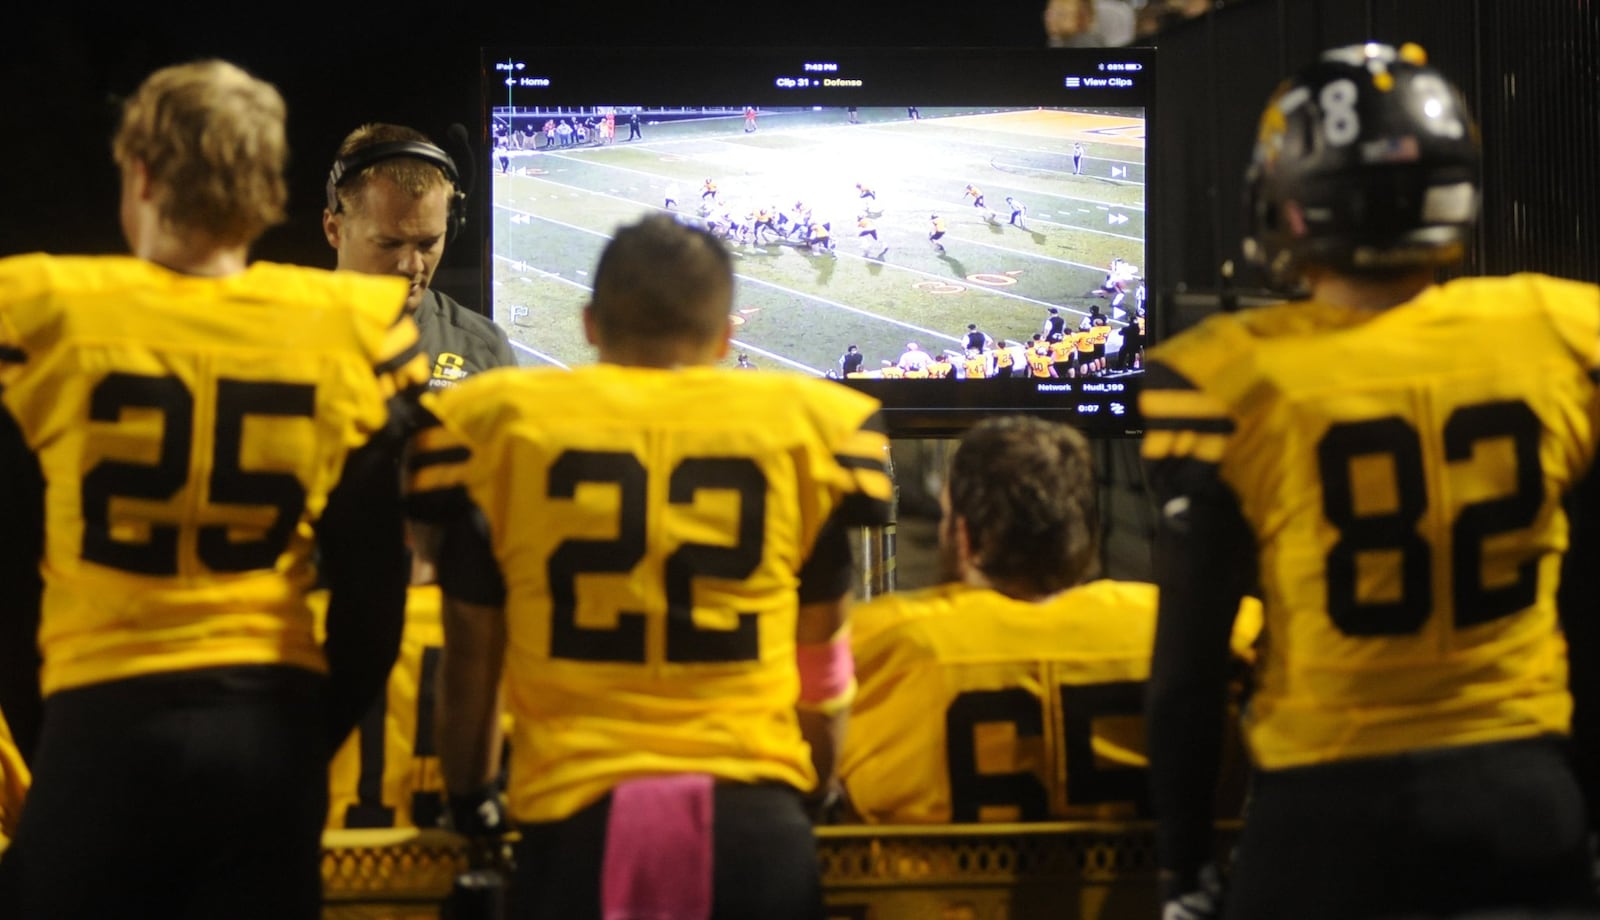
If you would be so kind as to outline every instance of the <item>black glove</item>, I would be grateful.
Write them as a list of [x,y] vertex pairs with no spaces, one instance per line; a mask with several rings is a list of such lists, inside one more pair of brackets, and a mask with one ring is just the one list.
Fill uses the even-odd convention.
[[504,798],[496,786],[489,784],[472,793],[461,795],[448,795],[446,803],[447,828],[466,838],[469,868],[499,870],[509,872],[512,866],[507,836],[511,829]]
[[503,796],[495,785],[489,784],[471,794],[447,796],[445,814],[446,827],[465,838],[468,869],[455,877],[452,890],[442,907],[441,917],[447,920],[502,920],[506,910],[506,888],[514,865],[507,835],[511,829]]
[[1161,920],[1212,920],[1222,916],[1224,888],[1222,876],[1214,864],[1207,864],[1192,878],[1185,880],[1176,878],[1164,879],[1162,885],[1162,907]]

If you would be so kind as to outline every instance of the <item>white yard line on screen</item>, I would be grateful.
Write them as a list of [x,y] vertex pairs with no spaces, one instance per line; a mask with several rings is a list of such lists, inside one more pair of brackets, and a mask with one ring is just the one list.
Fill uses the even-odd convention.
[[508,338],[509,342],[514,348],[518,348],[543,360],[559,367],[565,370],[571,370],[570,366],[556,358],[531,347],[513,338]]
[[525,261],[498,254],[494,254],[494,258],[515,266],[520,270],[532,272],[546,278],[567,284],[588,292],[592,292],[592,288],[579,282],[573,281],[558,274],[541,269]]
[[[749,283],[772,288],[805,300],[813,301],[867,317],[890,323],[931,336],[957,342],[962,339],[879,314],[761,279],[735,273],[736,277]],[[1045,307],[1055,307],[1084,316],[1090,315],[1086,311],[1064,304],[1048,302],[990,287],[974,285],[972,290]],[[607,234],[501,204],[495,204],[497,208],[610,240]],[[936,274],[896,263],[881,263],[892,269],[947,283],[960,283],[948,276]],[[1042,256],[1037,257],[1099,272],[1106,272],[1106,267]],[[987,248],[999,249],[1025,258],[1031,255],[1016,250],[963,238],[961,242],[972,242]],[[848,253],[836,253],[834,257],[878,262]],[[548,180],[540,180],[580,191],[588,191]],[[597,192],[589,192],[604,197],[616,197]]]
[[730,343],[736,348],[748,352],[752,352],[783,363],[818,376],[824,376],[825,372],[818,369],[750,344],[734,339],[730,339]]
[[[574,157],[566,154],[548,153],[543,155],[584,165],[627,173],[659,181],[672,182],[677,180],[672,177],[586,158]],[[1124,204],[1083,197],[1050,192],[1029,192],[1030,196],[1056,198],[1135,211],[1144,211],[1146,206],[1139,204]],[[1099,180],[1132,185],[1143,185],[1143,181],[1107,179],[1103,177],[1094,177]],[[513,173],[508,175],[515,178],[549,181],[545,176],[531,176]],[[786,133],[806,134],[811,129],[805,129]],[[1132,163],[1143,166],[1143,162],[1131,161],[1112,161]],[[922,174],[923,178],[942,178]],[[1004,150],[1015,150],[1020,148],[1000,148]],[[1036,151],[1059,153],[1059,151]],[[698,139],[702,140],[717,140],[715,139]]]
[[[646,177],[652,179],[670,181],[670,177],[607,163],[603,163],[585,158],[577,158],[562,154],[548,154],[554,158],[596,167],[623,172]],[[544,181],[552,181],[543,176],[536,176],[520,175],[516,177]],[[689,183],[679,182],[681,186]]]
[[[949,200],[921,199],[917,210],[940,211],[953,218],[963,213],[962,208],[970,211],[975,210],[969,205],[952,206]],[[1040,218],[1039,222],[1056,224],[1076,232],[1105,236],[1145,244],[1145,238],[1099,230],[1075,224],[1055,222]],[[1095,266],[1038,254],[1028,254],[1033,257],[1076,266],[1098,270],[1103,270],[1106,266]],[[1006,210],[1003,204],[998,208],[988,209],[997,216]],[[1108,205],[1106,209],[1115,209],[1117,205]]]
[[[866,317],[889,323],[930,336],[958,342],[963,340],[891,317],[865,310],[762,279],[735,273],[735,277],[741,281],[777,290],[802,300],[811,301]],[[602,232],[574,225],[549,217],[528,212],[502,204],[495,204],[497,208],[609,240],[610,236]],[[940,280],[949,280],[929,273],[916,272]],[[1046,306],[1060,306],[1039,301],[1029,301]],[[838,254],[842,258],[861,258],[845,254]],[[616,197],[597,192],[589,192],[604,197]]]

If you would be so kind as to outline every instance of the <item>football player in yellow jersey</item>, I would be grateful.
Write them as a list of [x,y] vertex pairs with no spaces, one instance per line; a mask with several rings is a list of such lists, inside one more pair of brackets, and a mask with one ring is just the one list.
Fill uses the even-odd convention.
[[1082,358],[1075,369],[1073,360],[1075,356],[1082,355],[1088,345],[1084,344],[1086,333],[1069,333],[1064,335],[1052,336],[1047,345],[1050,358],[1054,364],[1055,376],[1066,378],[1075,376],[1078,371],[1083,369]]
[[[852,814],[870,823],[929,823],[1131,818],[1147,812],[1146,755],[1141,712],[1157,613],[1155,585],[1098,579],[1100,540],[1096,485],[1087,440],[1071,428],[1029,418],[1005,417],[983,421],[964,436],[951,461],[939,535],[944,584],[926,590],[884,596],[852,609],[853,644],[860,684],[839,769]],[[1259,605],[1251,601],[1239,624],[1238,646],[1244,652],[1259,628]]]
[[968,349],[962,365],[964,379],[983,379],[988,376],[989,360],[989,355],[977,349]]
[[947,354],[941,353],[928,365],[927,372],[928,377],[932,379],[949,379],[954,369]]
[[660,215],[620,229],[600,258],[584,325],[602,363],[573,371],[495,370],[425,399],[440,425],[419,433],[409,465],[415,513],[440,531],[437,556],[445,603],[446,642],[440,679],[440,749],[454,826],[481,835],[494,830],[492,781],[497,765],[495,701],[502,674],[512,726],[508,804],[521,833],[510,900],[516,917],[717,916],[817,917],[821,904],[815,852],[802,798],[831,775],[836,732],[854,688],[844,606],[852,569],[845,528],[884,519],[891,489],[874,401],[837,384],[784,374],[740,375],[711,366],[727,353],[732,289],[730,255],[714,237]]
[[[112,149],[121,173],[121,220],[133,257],[61,258],[34,254],[0,261],[0,453],[6,465],[4,507],[12,541],[42,540],[25,559],[44,580],[31,611],[16,609],[33,588],[9,581],[0,627],[0,674],[37,676],[31,689],[10,678],[0,703],[34,774],[28,802],[5,860],[0,899],[9,914],[28,917],[155,916],[316,917],[320,912],[320,835],[326,803],[326,760],[381,688],[397,649],[407,568],[390,397],[422,387],[428,372],[399,280],[247,262],[252,241],[284,215],[285,107],[275,88],[222,61],[205,61],[156,71],[127,101]],[[331,593],[326,643],[317,643],[305,594],[320,572]],[[42,722],[20,690],[42,694]]]
[[1012,345],[1008,340],[1000,339],[994,352],[995,364],[995,378],[1008,378],[1012,376],[1014,357],[1012,350]]
[[1034,346],[1027,351],[1027,361],[1031,377],[1036,378],[1052,378],[1057,376],[1050,344],[1041,340],[1035,342]]
[[[326,239],[336,249],[338,270],[399,276],[410,282],[406,308],[418,326],[420,345],[431,361],[430,389],[448,387],[486,369],[517,364],[505,331],[491,320],[430,286],[446,245],[466,221],[455,161],[422,133],[401,125],[368,123],[347,134],[328,177],[322,225]],[[441,641],[440,594],[430,565],[419,556],[414,557],[400,654],[385,693],[379,696],[330,764],[329,828],[437,826],[441,789],[432,730],[432,675]]]
[[[1557,587],[1593,589],[1592,508],[1570,517],[1562,502],[1587,475],[1595,452],[1600,344],[1600,289],[1534,274],[1433,283],[1437,267],[1458,265],[1476,213],[1479,137],[1460,95],[1415,47],[1372,44],[1330,50],[1268,100],[1247,181],[1250,229],[1244,252],[1280,276],[1308,281],[1311,300],[1216,316],[1148,354],[1143,455],[1162,510],[1155,549],[1161,602],[1149,701],[1153,785],[1168,916],[1206,916],[1217,910],[1207,807],[1220,714],[1209,696],[1223,680],[1227,638],[1238,594],[1257,583],[1264,597],[1267,639],[1243,726],[1258,773],[1226,903],[1229,918],[1445,916],[1590,905],[1592,894],[1583,797],[1565,748],[1574,705],[1557,603]],[[1594,681],[1593,605],[1568,611],[1573,677]],[[1477,347],[1484,324],[1510,321],[1526,333],[1512,359]],[[1581,579],[1560,577],[1570,533]],[[1580,722],[1579,749],[1594,749]]]

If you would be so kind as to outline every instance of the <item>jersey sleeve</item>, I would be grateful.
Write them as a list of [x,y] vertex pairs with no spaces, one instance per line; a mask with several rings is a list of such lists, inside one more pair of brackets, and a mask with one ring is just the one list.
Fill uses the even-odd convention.
[[835,391],[819,394],[812,407],[813,417],[822,435],[821,449],[827,453],[812,465],[819,484],[834,500],[833,521],[840,526],[877,526],[889,522],[893,490],[888,463],[888,440],[876,401],[850,390],[823,383]]
[[1163,503],[1213,484],[1237,426],[1225,401],[1197,384],[1197,380],[1209,379],[1214,369],[1209,360],[1196,360],[1215,357],[1217,337],[1203,325],[1149,354],[1140,407],[1146,425],[1141,454],[1155,499]]
[[1240,614],[1259,620],[1244,595],[1255,580],[1256,547],[1236,496],[1219,475],[1237,425],[1225,401],[1196,381],[1216,382],[1226,371],[1217,356],[1237,361],[1240,351],[1220,346],[1229,336],[1218,333],[1218,322],[1209,321],[1151,353],[1141,405],[1147,429],[1141,451],[1151,489],[1159,505],[1155,542],[1155,570],[1159,593],[1159,612],[1146,703],[1152,801],[1158,820],[1157,845],[1159,867],[1188,885],[1212,853],[1212,807],[1222,751],[1224,702],[1230,664],[1251,631],[1251,623],[1239,624]]
[[422,397],[417,426],[411,436],[403,466],[407,509],[410,517],[424,523],[441,523],[467,512],[472,505],[466,486],[472,451],[466,438],[441,420],[440,412],[448,414],[458,402],[444,398],[456,394],[458,387],[436,393],[427,393]]
[[430,373],[429,357],[422,349],[417,327],[409,317],[400,316],[385,332],[374,357],[373,368],[380,394],[386,399],[396,396],[414,400],[426,388]]

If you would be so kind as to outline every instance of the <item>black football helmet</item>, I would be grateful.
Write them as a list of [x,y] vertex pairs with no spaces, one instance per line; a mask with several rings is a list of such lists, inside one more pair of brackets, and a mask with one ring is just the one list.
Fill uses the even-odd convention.
[[1262,114],[1252,162],[1246,174],[1245,258],[1266,267],[1277,283],[1291,282],[1311,265],[1351,274],[1380,276],[1460,261],[1478,209],[1479,134],[1459,90],[1428,65],[1422,48],[1369,43],[1334,49],[1276,90]]

